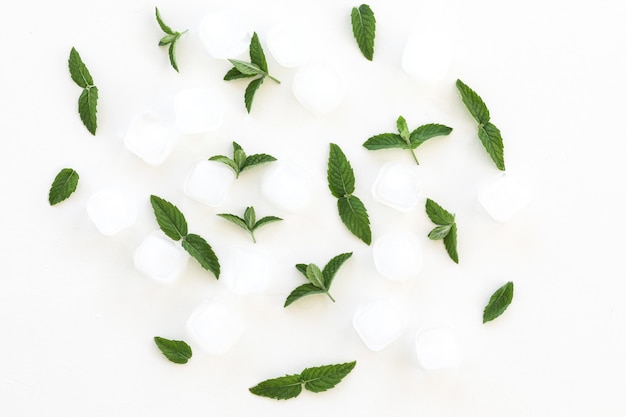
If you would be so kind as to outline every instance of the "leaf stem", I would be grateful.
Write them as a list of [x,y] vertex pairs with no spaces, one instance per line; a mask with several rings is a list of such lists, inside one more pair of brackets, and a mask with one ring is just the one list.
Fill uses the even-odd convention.
[[253,231],[250,231],[250,234],[252,238],[254,243],[257,243],[255,236]]
[[327,290],[326,294],[333,302],[337,302],[335,300]]
[[281,84],[281,82],[279,80],[272,76],[268,74],[267,73],[267,77],[271,79],[276,82],[276,83]]
[[413,149],[410,149],[411,154],[416,164],[419,165],[419,163],[417,159]]

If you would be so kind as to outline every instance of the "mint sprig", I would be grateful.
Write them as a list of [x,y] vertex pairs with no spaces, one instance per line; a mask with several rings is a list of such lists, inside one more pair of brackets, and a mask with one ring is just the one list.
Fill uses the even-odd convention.
[[322,270],[315,264],[297,264],[296,267],[310,282],[299,286],[290,293],[285,302],[284,308],[301,298],[308,295],[324,293],[334,302],[336,301],[329,292],[332,283],[337,272],[344,262],[352,256],[352,252],[337,255],[331,259]]
[[50,188],[48,197],[50,205],[58,204],[66,199],[76,190],[79,179],[79,175],[74,169],[68,168],[63,168],[56,176]]
[[174,363],[181,364],[186,364],[192,356],[192,352],[191,348],[187,343],[183,341],[173,340],[166,339],[161,337],[155,336],[154,339],[155,343],[159,349],[167,359]]
[[478,135],[481,142],[494,163],[499,170],[505,171],[504,154],[504,149],[503,142],[500,131],[497,127],[490,122],[490,115],[489,111],[481,97],[473,90],[457,78],[456,85],[462,100],[468,110],[472,116],[478,123]]
[[509,281],[493,293],[483,312],[483,323],[493,320],[501,315],[508,307],[512,301],[514,290],[514,283]]
[[182,247],[205,269],[213,273],[218,280],[220,273],[220,266],[218,258],[211,247],[204,238],[196,234],[188,233],[188,228],[186,220],[182,212],[173,204],[155,195],[151,195],[150,200],[157,222],[163,233],[175,241],[181,241]]
[[326,391],[334,387],[342,381],[355,367],[356,361],[345,363],[306,368],[299,374],[286,375],[281,377],[266,380],[249,389],[250,392],[256,395],[280,400],[294,398],[298,396],[302,391],[302,387],[309,391],[316,393]]
[[457,227],[454,215],[450,213],[434,201],[430,199],[427,199],[426,204],[426,212],[430,220],[437,225],[428,235],[429,239],[434,240],[443,240],[446,250],[450,257],[455,263],[459,263],[457,248]]
[[254,243],[256,243],[256,239],[254,232],[259,228],[267,224],[274,222],[283,220],[284,219],[274,216],[266,216],[256,221],[256,215],[254,207],[250,206],[245,209],[243,218],[232,214],[222,213],[217,215],[225,219],[247,231],[252,238]]
[[447,126],[439,124],[427,124],[420,126],[411,132],[409,132],[407,122],[403,116],[399,116],[397,120],[397,128],[399,133],[385,133],[373,136],[366,140],[362,145],[369,150],[376,150],[397,148],[410,150],[412,156],[416,164],[420,165],[414,153],[415,149],[427,140],[437,136],[449,135],[453,129]]
[[76,49],[72,46],[68,61],[68,65],[71,78],[77,85],[83,89],[78,100],[78,112],[82,122],[87,129],[92,135],[96,135],[97,123],[97,111],[98,89],[94,84],[93,78],[85,65]]
[[228,81],[240,79],[258,77],[251,81],[245,91],[244,100],[247,112],[250,113],[251,108],[256,92],[267,77],[279,84],[279,80],[269,74],[267,62],[260,41],[256,32],[253,33],[249,49],[250,62],[233,59],[227,59],[234,66],[224,75],[224,80]]
[[353,195],[355,188],[355,177],[351,166],[344,153],[338,145],[331,143],[329,156],[327,173],[328,185],[332,195],[338,199],[338,211],[341,219],[345,226],[357,237],[368,245],[371,245],[371,233],[369,217],[366,208],[360,199]]
[[155,13],[157,22],[162,31],[167,35],[161,38],[158,45],[163,46],[169,45],[168,52],[170,62],[172,67],[179,73],[178,65],[176,59],[176,46],[178,41],[183,34],[187,32],[187,29],[182,32],[174,31],[167,25],[163,21],[159,11],[158,7],[155,7]]
[[210,157],[209,160],[223,163],[229,166],[234,172],[237,178],[239,177],[240,173],[254,166],[265,163],[276,161],[276,158],[267,154],[255,154],[247,156],[245,152],[240,145],[233,141],[233,157],[232,159],[222,155],[218,155]]
[[374,45],[376,26],[376,22],[374,14],[370,6],[366,4],[363,4],[358,7],[353,7],[351,14],[351,23],[354,37],[360,50],[366,59],[373,61]]

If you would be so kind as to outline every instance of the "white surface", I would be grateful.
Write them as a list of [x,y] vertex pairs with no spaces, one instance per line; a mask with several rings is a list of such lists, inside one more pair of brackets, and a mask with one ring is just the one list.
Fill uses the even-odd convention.
[[[230,248],[229,270],[224,272],[222,279],[234,294],[261,294],[269,287],[269,280],[273,278],[270,274],[274,272],[271,267],[272,261],[271,255],[268,251],[254,247],[249,246],[234,246]],[[242,229],[241,234],[248,234]]]
[[[0,94],[2,217],[0,300],[0,415],[16,417],[67,416],[246,416],[316,416],[345,410],[366,417],[413,415],[440,417],[626,416],[623,390],[626,372],[626,314],[623,251],[626,206],[623,126],[626,62],[626,19],[621,2],[530,1],[516,6],[496,0],[447,1],[457,17],[452,62],[447,76],[436,84],[418,83],[402,70],[402,52],[423,2],[370,2],[379,24],[373,63],[364,59],[354,44],[348,19],[353,2],[329,1],[309,5],[303,18],[302,2],[243,0],[239,3],[160,0],[158,5],[166,22],[178,30],[189,29],[178,44],[179,75],[169,65],[166,48],[156,46],[162,34],[154,18],[154,2],[60,0],[56,2],[0,2],[0,25],[5,33]],[[247,330],[226,355],[206,355],[194,344],[194,357],[184,366],[168,363],[152,343],[154,335],[185,340],[184,323],[200,301],[231,291],[191,259],[182,278],[166,287],[145,278],[133,265],[133,251],[156,226],[149,202],[150,193],[170,200],[185,213],[191,231],[206,238],[224,262],[230,246],[243,238],[209,208],[185,196],[182,189],[187,173],[199,158],[231,152],[233,139],[246,148],[300,164],[319,184],[308,208],[295,214],[274,208],[260,191],[263,175],[273,164],[244,173],[219,211],[238,213],[245,205],[286,219],[267,228],[258,244],[272,253],[283,266],[284,295],[304,281],[293,264],[327,259],[349,250],[355,254],[340,270],[331,290],[336,304],[323,295],[307,297],[283,310],[284,296],[233,296]],[[369,192],[379,168],[386,162],[406,160],[401,151],[371,152],[359,146],[368,136],[391,130],[399,114],[418,127],[431,103],[438,105],[442,115],[423,121],[450,124],[454,132],[419,146],[420,167],[427,171],[424,194],[450,208],[457,215],[460,265],[451,262],[440,242],[423,242],[426,262],[418,279],[400,283],[387,281],[375,272],[370,248],[344,231],[325,183],[329,141],[340,144],[354,167],[358,194],[370,212],[374,239],[389,231],[408,229],[425,239],[432,225],[420,206],[404,214],[376,202]],[[332,62],[346,78],[344,99],[334,111],[320,117],[304,110],[290,92],[296,70],[280,67],[267,52],[268,64],[282,84],[264,83],[248,116],[242,102],[246,81],[223,82],[229,63],[209,57],[196,32],[202,16],[231,6],[248,15],[264,46],[268,29],[278,21],[294,21],[314,30],[317,48],[311,62]],[[216,132],[182,137],[164,164],[151,167],[125,150],[122,138],[129,121],[156,94],[171,98],[181,89],[201,86],[221,91],[225,121]],[[498,173],[476,136],[476,125],[461,103],[453,84],[459,77],[483,97],[503,135],[507,169],[528,178],[533,197],[530,205],[507,223],[494,222],[476,200],[480,184]],[[281,402],[252,396],[247,389],[266,378],[297,372],[308,366],[357,359],[355,370],[333,390]],[[378,296],[406,301],[408,326],[405,336],[379,353],[368,350],[350,325],[357,307]],[[104,237],[91,225],[84,210],[88,198],[106,185],[128,187],[140,202],[137,224],[117,235]],[[458,332],[465,357],[453,375],[421,372],[414,355],[414,334],[432,323],[447,323]],[[88,134],[75,111],[80,90],[68,76],[67,59],[72,45],[78,49],[100,90],[97,137]],[[483,326],[481,312],[492,291],[508,280],[515,281],[515,299],[504,315]],[[46,197],[53,178],[65,166],[80,172],[78,190],[67,200],[51,208]]]
[[292,163],[287,163],[278,161],[271,164],[273,165],[263,178],[262,187],[263,196],[266,198],[278,208],[294,212],[300,211],[308,207],[312,198],[312,188],[310,174]]
[[303,67],[294,75],[292,91],[299,103],[314,114],[321,115],[326,114],[337,108],[343,99],[345,92],[344,82],[340,73],[329,64],[315,64]]
[[254,31],[250,22],[238,12],[230,9],[226,9],[208,14],[201,20],[198,31],[199,36],[208,52],[212,57],[220,59],[241,59],[240,55],[244,54],[248,50],[250,41]]
[[312,42],[302,28],[294,24],[282,23],[274,26],[267,32],[267,43],[269,51],[277,62],[280,65],[291,68],[301,66],[310,60],[311,56],[310,52],[312,47]]
[[149,112],[145,112],[136,116],[133,120],[124,138],[124,143],[127,148],[136,155],[147,163],[153,165],[158,165],[164,162],[170,154],[177,142],[178,137],[176,133],[161,122],[156,114]]
[[183,134],[191,134],[211,132],[219,128],[223,119],[223,112],[219,98],[215,90],[211,90],[207,88],[188,88],[178,92],[175,98],[175,105],[176,125]]
[[507,173],[502,173],[492,178],[484,185],[480,189],[478,195],[478,199],[480,203],[493,219],[500,222],[507,222],[524,209],[530,204],[531,198],[529,187],[523,180]]
[[182,247],[180,242],[176,242],[166,236],[159,229],[147,235],[138,248],[134,251],[134,263],[136,268],[147,276],[159,282],[173,282],[177,280],[184,271],[187,265],[189,257],[187,253]]

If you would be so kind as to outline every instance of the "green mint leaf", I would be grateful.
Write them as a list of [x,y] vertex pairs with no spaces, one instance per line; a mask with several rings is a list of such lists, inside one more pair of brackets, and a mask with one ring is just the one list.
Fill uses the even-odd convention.
[[250,58],[252,63],[259,67],[264,73],[268,74],[268,68],[266,60],[265,55],[261,46],[258,36],[256,32],[254,32],[251,41],[249,49]]
[[177,38],[176,40],[171,43],[168,50],[168,53],[171,66],[179,73],[179,69],[177,64],[175,52]]
[[432,200],[428,198],[426,202],[426,212],[430,220],[437,225],[441,225],[443,226],[452,224],[456,221],[454,215],[442,208],[439,204]]
[[494,292],[484,310],[483,315],[483,323],[493,320],[502,314],[508,307],[512,301],[514,289],[514,285],[512,281],[507,283]]
[[324,285],[324,278],[322,272],[317,265],[313,264],[308,264],[305,275],[310,282],[315,286],[326,291],[326,287]]
[[359,48],[366,59],[372,61],[374,52],[374,43],[376,27],[376,22],[374,14],[370,7],[366,4],[362,4],[358,8],[354,7],[351,13],[351,19],[353,34],[357,42]]
[[338,255],[334,257],[327,263],[322,272],[323,277],[324,281],[324,285],[326,288],[330,288],[338,269],[342,266],[344,262],[352,256],[352,252],[351,252]]
[[347,363],[307,368],[301,373],[301,377],[304,382],[305,389],[315,393],[326,391],[334,387],[344,379],[354,368],[356,364],[356,361]]
[[241,172],[242,168],[245,164],[246,160],[246,154],[244,150],[240,147],[234,149],[234,160],[237,165],[239,174]]
[[425,141],[434,137],[439,136],[449,135],[453,129],[444,125],[438,124],[427,124],[419,127],[412,132],[411,131],[410,138],[411,148],[414,149],[421,145]]
[[271,162],[277,160],[273,156],[265,154],[256,154],[248,156],[240,145],[233,141],[233,160],[225,156],[221,155],[210,157],[209,160],[217,161],[225,164],[231,167],[235,173],[236,177],[238,178],[241,172],[253,166],[264,163]]
[[267,216],[262,218],[257,221],[254,227],[255,230],[267,224],[278,221],[282,221],[284,219],[274,216]]
[[338,198],[351,195],[355,189],[355,177],[351,166],[344,153],[338,145],[331,143],[328,164],[327,176],[329,188],[333,196]]
[[224,77],[224,80],[228,81],[233,80],[247,78],[254,77],[254,75],[248,74],[244,74],[235,68],[233,67],[228,71]]
[[245,220],[235,215],[231,214],[223,213],[221,213],[216,215],[225,219],[247,231],[250,231],[247,224],[246,224]]
[[98,90],[96,86],[92,86],[83,89],[78,101],[78,110],[81,120],[85,126],[92,135],[96,135],[97,123],[97,112]]
[[276,158],[270,155],[266,154],[254,154],[247,157],[241,171],[243,171],[253,166],[265,163],[272,162],[277,160]]
[[48,201],[50,205],[58,204],[66,199],[76,190],[79,179],[78,173],[74,170],[70,168],[63,168],[56,176],[49,191]]
[[178,37],[179,36],[175,35],[171,34],[172,35],[167,35],[161,38],[159,42],[159,46],[164,46],[169,44],[175,41]]
[[479,126],[478,135],[483,145],[498,169],[502,171],[505,171],[504,156],[504,149],[503,142],[500,131],[496,126],[489,122],[481,126]]
[[215,161],[223,163],[229,166],[234,171],[237,176],[239,172],[239,168],[235,161],[225,156],[221,155],[217,155],[209,158],[210,161]]
[[264,75],[264,72],[257,64],[245,62],[240,60],[232,59],[227,60],[233,64],[234,68],[243,74],[252,76],[257,75]]
[[167,359],[174,363],[181,364],[185,364],[192,356],[192,351],[190,346],[184,341],[170,340],[156,336],[154,340],[156,344],[159,349]]
[[401,137],[406,143],[410,143],[410,132],[408,128],[407,122],[403,116],[399,116],[397,120],[397,128],[399,133]]
[[85,88],[93,86],[94,84],[93,80],[87,68],[83,62],[79,54],[76,49],[72,47],[68,61],[69,70],[72,79],[79,87]]
[[428,238],[432,240],[440,240],[445,238],[449,233],[453,225],[454,224],[449,224],[451,225],[444,225],[435,227],[428,235]]
[[253,206],[247,207],[244,213],[244,217],[242,218],[232,214],[219,214],[217,215],[237,225],[248,232],[252,238],[256,244],[256,238],[254,234],[255,230],[264,225],[269,223],[282,220],[283,219],[273,216],[268,216],[261,219],[257,221],[255,211]]
[[159,42],[159,46],[169,45],[168,54],[171,66],[179,73],[178,65],[176,59],[176,45],[181,35],[187,32],[187,29],[181,33],[173,30],[167,25],[164,22],[157,7],[155,7],[155,13],[157,22],[160,26],[161,30],[167,34],[167,36],[162,37]]
[[173,204],[155,195],[151,195],[150,200],[157,222],[162,231],[169,237],[175,241],[178,241],[183,238],[188,234],[188,228],[186,220],[181,211]]
[[350,196],[346,197],[342,197],[338,199],[338,209],[340,217],[345,226],[357,237],[369,246],[371,243],[371,232],[369,218],[367,211],[361,200],[354,196]]
[[472,116],[479,124],[484,124],[490,121],[490,116],[489,111],[480,96],[473,90],[461,81],[462,80],[457,79],[456,84],[458,90],[461,96],[461,99]]
[[182,246],[192,257],[196,259],[203,268],[213,273],[217,279],[219,279],[220,271],[220,267],[219,260],[209,244],[207,243],[205,239],[198,235],[194,234],[188,234],[183,239]]
[[368,138],[363,144],[364,147],[369,150],[376,150],[396,148],[409,149],[409,145],[400,135],[392,133],[384,133]]
[[315,285],[308,283],[297,287],[289,294],[284,304],[284,308],[288,306],[294,302],[305,296],[324,293],[326,292],[325,290],[315,286]]
[[254,80],[250,82],[245,91],[244,96],[244,100],[247,112],[250,113],[255,94],[264,81],[265,77],[264,76]]
[[267,397],[279,400],[284,399],[296,398],[302,392],[302,381],[300,375],[286,375],[284,376],[267,380],[260,383],[253,387],[249,388],[249,391],[255,395]]
[[308,266],[308,264],[296,264],[296,269],[300,272],[306,277],[306,270]]
[[453,261],[458,264],[459,262],[457,250],[457,227],[456,223],[453,223],[450,228],[449,232],[443,239],[446,250]]
[[255,207],[250,206],[245,209],[244,214],[244,219],[247,226],[249,230],[253,230],[255,226],[256,220],[256,214],[254,208]]
[[167,33],[165,34],[175,35],[175,32],[168,26],[164,23],[159,12],[158,7],[155,7],[155,13],[157,22],[163,32]]

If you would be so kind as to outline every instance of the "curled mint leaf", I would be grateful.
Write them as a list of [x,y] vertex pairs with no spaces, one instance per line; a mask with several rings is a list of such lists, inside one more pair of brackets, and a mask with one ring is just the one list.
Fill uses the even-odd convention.
[[63,168],[56,176],[50,188],[48,199],[50,205],[55,205],[65,200],[76,190],[79,179],[79,175],[74,169],[68,168]]
[[495,291],[491,297],[483,312],[483,323],[493,320],[501,315],[508,307],[512,301],[514,289],[514,285],[513,282],[508,282]]
[[156,336],[154,339],[155,343],[159,349],[167,359],[174,363],[181,364],[185,364],[192,356],[192,352],[191,348],[187,343],[183,341],[171,340]]

